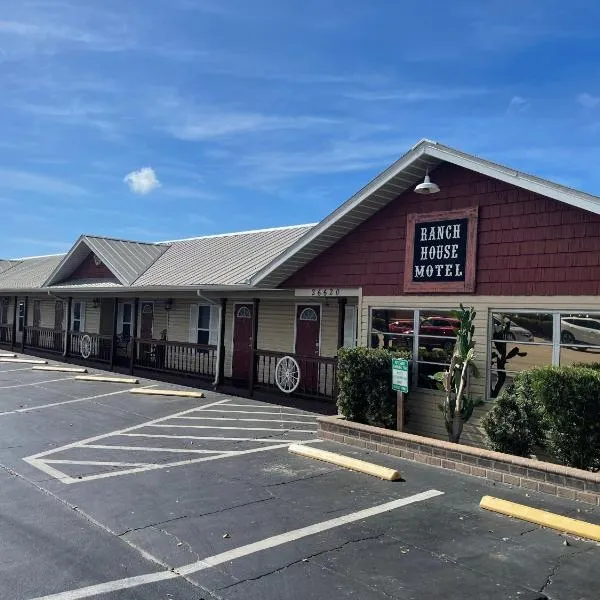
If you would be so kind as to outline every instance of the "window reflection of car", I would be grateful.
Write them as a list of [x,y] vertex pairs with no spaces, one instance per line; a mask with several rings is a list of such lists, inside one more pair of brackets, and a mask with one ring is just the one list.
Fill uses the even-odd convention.
[[419,343],[427,348],[439,346],[449,350],[453,349],[455,343],[455,339],[447,339],[456,337],[456,333],[460,327],[460,323],[459,319],[440,317],[429,317],[422,320],[420,324],[419,331],[420,336],[426,336]]
[[390,322],[388,328],[390,333],[409,334],[413,333],[413,320],[396,320]]
[[561,319],[561,343],[568,345],[573,344],[588,344],[592,346],[600,346],[600,320],[586,317],[566,317]]
[[[534,342],[534,337],[532,332],[525,328],[520,326],[513,321],[509,321],[509,329],[506,334],[506,339],[509,340],[524,342]],[[502,331],[502,323],[500,319],[494,316],[493,321],[494,333],[497,334]]]

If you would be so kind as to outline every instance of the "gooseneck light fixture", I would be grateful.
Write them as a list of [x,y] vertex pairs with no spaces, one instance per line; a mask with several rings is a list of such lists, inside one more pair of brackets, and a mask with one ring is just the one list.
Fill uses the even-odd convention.
[[414,191],[419,194],[426,195],[438,193],[440,190],[439,186],[431,181],[428,172],[427,168],[425,177],[423,182],[419,184],[415,187]]

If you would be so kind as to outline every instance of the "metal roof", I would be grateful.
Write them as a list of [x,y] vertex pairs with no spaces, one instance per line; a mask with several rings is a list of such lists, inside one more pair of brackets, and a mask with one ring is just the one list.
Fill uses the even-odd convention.
[[600,215],[600,198],[592,195],[502,166],[429,140],[422,140],[409,151],[279,255],[252,277],[251,284],[263,287],[276,287],[297,271],[345,236],[400,195],[422,181],[427,169],[431,171],[441,163],[446,162],[471,170]]
[[88,289],[93,290],[101,288],[103,289],[108,288],[123,288],[124,286],[115,279],[114,280],[108,279],[73,279],[69,280],[63,281],[61,283],[53,285],[48,289],[55,290],[69,289],[72,290],[79,290],[84,291]]
[[45,286],[54,286],[68,279],[91,251],[98,256],[121,284],[127,286],[131,285],[169,246],[162,244],[146,243],[94,236],[82,235],[62,261],[50,275],[44,283]]
[[40,288],[53,270],[62,259],[64,255],[53,255],[55,256],[38,257],[26,259],[22,259],[16,264],[10,268],[0,273],[0,290],[29,289]]
[[164,285],[180,286],[227,285],[247,284],[253,275],[311,229],[314,224],[285,227],[230,234],[214,235],[173,242],[148,270],[134,282],[133,287]]
[[17,260],[8,260],[0,259],[0,273],[2,273],[6,271],[19,263],[19,261]]

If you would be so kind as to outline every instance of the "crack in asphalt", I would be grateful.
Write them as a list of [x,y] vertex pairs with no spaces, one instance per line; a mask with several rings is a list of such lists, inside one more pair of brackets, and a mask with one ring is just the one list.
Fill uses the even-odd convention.
[[[556,560],[556,562],[550,569],[545,581],[539,590],[540,593],[544,593],[547,587],[549,587],[552,583],[554,578],[555,578],[563,560],[569,558],[583,554],[590,551],[594,549],[592,546],[588,548],[583,548],[582,550],[574,552],[561,554]],[[550,598],[549,596],[545,596],[545,598]]]
[[[379,534],[375,535],[366,535],[346,541],[335,547],[320,551],[293,561],[287,564],[260,575],[239,580],[232,584],[218,588],[216,591],[220,592],[244,583],[252,581],[256,581],[285,570],[295,565],[303,562],[307,562],[324,554],[337,551],[351,544],[374,540],[382,538],[385,534]],[[337,571],[318,563],[315,563],[319,568],[337,573]],[[363,581],[360,581],[361,584],[370,589],[376,589],[369,586],[365,585]],[[395,599],[396,597],[384,593],[387,597]],[[383,593],[380,589],[376,591]]]
[[188,518],[199,518],[213,515],[236,509],[237,508],[248,506],[254,504],[256,504],[274,499],[272,496],[267,498],[264,498],[230,506],[212,511],[200,513],[194,513],[187,515],[183,515],[162,521],[145,525],[135,528],[128,529],[115,535],[120,537],[129,533],[140,531],[168,523]]

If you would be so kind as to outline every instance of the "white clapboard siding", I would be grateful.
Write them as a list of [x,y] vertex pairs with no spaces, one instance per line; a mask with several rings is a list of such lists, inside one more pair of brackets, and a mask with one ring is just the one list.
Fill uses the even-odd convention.
[[[475,323],[476,363],[481,376],[470,381],[471,394],[484,400],[487,396],[486,375],[488,349],[488,320],[491,311],[505,311],[534,310],[538,312],[561,310],[568,312],[600,311],[600,304],[597,297],[589,296],[570,297],[562,296],[549,297],[521,296],[478,296],[457,295],[451,296],[369,297],[364,297],[359,322],[359,345],[370,345],[369,320],[371,307],[380,308],[435,310],[453,310],[458,308],[461,302],[466,306],[473,306],[477,313]],[[408,402],[410,413],[406,429],[409,432],[441,439],[447,439],[443,416],[438,407],[444,397],[442,391],[432,390],[422,390],[417,388],[410,391]],[[483,405],[477,408],[472,418],[465,426],[461,441],[465,443],[480,446],[484,445],[484,436],[480,420],[493,405],[493,401],[488,401]]]
[[85,302],[85,318],[84,325],[83,329],[88,333],[99,333],[100,321],[100,303],[94,308],[94,303],[92,299],[89,298],[83,302]]

